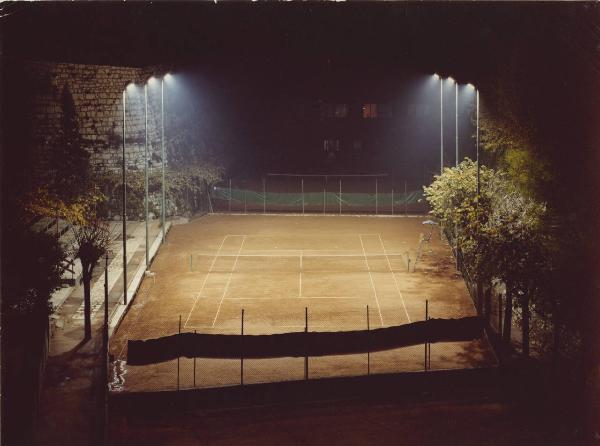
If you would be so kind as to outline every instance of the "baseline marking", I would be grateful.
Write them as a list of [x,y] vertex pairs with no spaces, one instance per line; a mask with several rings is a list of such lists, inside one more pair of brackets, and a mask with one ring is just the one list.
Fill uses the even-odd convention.
[[384,325],[384,323],[378,298],[370,268],[368,261],[361,234],[358,234],[361,245],[365,262],[369,275],[371,285],[373,290],[374,296],[376,301],[381,324],[382,328]]
[[401,292],[399,286],[397,279],[393,271],[389,258],[382,240],[380,234],[378,234],[379,240],[386,258],[390,272],[391,273],[395,283],[396,289],[401,299],[402,304],[408,321],[410,324],[411,320],[406,308],[405,301]]
[[239,254],[243,248],[246,238],[246,236],[244,235],[238,251],[238,255],[235,260],[231,270],[226,284],[216,313],[212,324],[212,327],[214,327],[217,319],[220,312],[221,307],[224,300],[234,271],[239,257]]
[[230,235],[225,235],[215,254],[212,262],[202,284],[200,291],[196,295],[194,302],[184,324],[184,328],[186,328],[192,313],[196,305],[198,300],[202,293],[208,278],[215,264],[223,245],[225,241]]

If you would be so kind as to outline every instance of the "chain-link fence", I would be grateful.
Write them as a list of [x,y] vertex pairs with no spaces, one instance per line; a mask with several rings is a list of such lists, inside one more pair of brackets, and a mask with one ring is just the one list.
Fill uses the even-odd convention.
[[[246,341],[246,348],[250,349],[250,337],[266,334],[328,332],[335,335],[344,330],[342,339],[348,338],[337,346],[343,350],[352,350],[353,346],[360,344],[359,335],[365,335],[376,343],[376,330],[382,328],[381,320],[377,310],[367,306],[347,311],[333,322],[330,318],[330,313],[322,314],[307,307],[305,311],[287,312],[284,326],[266,324],[263,315],[241,310],[237,321],[217,329],[183,327],[185,319],[149,323],[141,320],[124,321],[127,338],[121,336],[119,342],[111,344],[112,365],[111,370],[111,390],[116,391],[155,391],[215,387],[296,380],[357,376],[375,374],[484,367],[495,365],[495,359],[487,342],[482,337],[464,341],[424,343],[396,348],[384,348],[372,344],[373,352],[367,347],[364,352],[353,354],[340,354],[316,356],[304,356],[300,355],[264,358],[244,357],[244,337]],[[145,365],[134,365],[126,363],[129,354],[127,340],[164,339],[160,342],[168,342],[169,337],[180,333],[198,333],[228,335],[244,335],[241,339],[241,354],[235,358],[182,357]],[[214,356],[224,355],[236,336],[229,336],[230,340],[219,337],[210,338],[216,343],[222,342],[222,348],[215,350]],[[403,319],[403,315],[387,311],[385,328],[391,327],[387,321],[394,322]],[[436,316],[435,307],[423,310],[423,320]],[[266,345],[272,344],[277,342],[270,336]],[[292,340],[289,348],[294,349]]]
[[423,199],[422,184],[418,181],[412,180],[396,179],[386,176],[302,176],[272,175],[261,179],[231,179],[220,182],[212,186],[210,196],[215,211],[252,213],[261,212],[282,212],[335,214],[352,213],[386,214],[393,215],[424,213],[428,211],[427,202]]

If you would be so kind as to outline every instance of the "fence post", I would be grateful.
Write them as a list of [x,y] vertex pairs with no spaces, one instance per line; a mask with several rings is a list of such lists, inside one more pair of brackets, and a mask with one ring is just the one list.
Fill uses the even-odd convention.
[[[308,357],[307,352],[305,352],[305,356],[304,373],[305,380],[308,380]],[[308,331],[308,314],[307,307],[305,307],[305,332],[307,335]],[[305,342],[305,348],[307,348],[307,342]]]
[[[428,369],[428,348],[427,337],[426,335],[425,343],[424,362],[424,368],[426,372]],[[425,304],[425,321],[429,320],[428,319],[428,300],[426,300]],[[426,331],[427,329],[427,324],[426,326]]]
[[266,179],[264,178],[262,179],[263,185],[263,214],[266,213]]
[[246,192],[247,192],[245,188],[244,190],[244,214],[248,213],[247,212],[247,205]]
[[369,307],[367,304],[366,308],[367,324],[367,375],[370,375],[370,326],[369,311]]
[[339,213],[341,216],[342,204],[342,182],[340,178],[339,183]]
[[502,328],[503,330],[502,321],[502,309],[503,311],[502,304],[502,294],[498,292],[498,334],[501,339],[502,337]]
[[379,179],[375,178],[375,200],[375,209],[377,215],[378,213],[378,180]]
[[391,196],[392,201],[391,206],[391,212],[393,216],[394,214],[394,190],[392,187]]
[[323,191],[323,214],[327,213],[326,212],[326,187],[324,184]]
[[229,181],[229,204],[228,208],[229,212],[231,212],[231,208],[232,194],[232,182],[230,178]]
[[240,366],[241,382],[240,380],[242,387],[244,384],[244,363],[243,346],[244,324],[244,309],[242,309],[241,312],[241,332],[240,345],[241,349],[240,350]]
[[405,217],[407,214],[407,203],[408,199],[407,190],[407,182],[405,179],[404,184],[404,197],[405,213]]
[[[196,356],[194,356],[193,361],[193,386],[195,389],[196,385]],[[194,330],[194,334],[198,333],[196,332],[198,331]]]
[[302,212],[304,216],[305,211],[305,207],[304,190],[304,181],[302,177],[301,181],[302,199]]
[[[177,388],[178,392],[180,388],[180,355],[179,357],[180,352],[178,352],[177,363]],[[179,325],[178,332],[180,335],[181,331],[181,314],[179,317]]]

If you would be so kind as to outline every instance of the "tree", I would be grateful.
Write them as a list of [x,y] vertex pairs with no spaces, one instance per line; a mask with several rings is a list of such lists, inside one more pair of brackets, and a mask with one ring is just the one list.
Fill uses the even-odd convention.
[[[529,314],[531,293],[537,287],[536,280],[548,265],[544,262],[546,237],[544,227],[545,205],[525,195],[504,170],[482,167],[480,172],[481,192],[478,198],[476,192],[477,164],[468,159],[456,167],[445,169],[442,175],[436,177],[433,183],[424,189],[426,198],[432,207],[431,213],[447,228],[459,228],[446,234],[460,247],[464,260],[464,265],[473,280],[489,284],[493,279],[499,279],[506,284],[506,306],[503,335],[506,343],[510,342],[513,305],[519,305],[523,311],[523,344],[525,353],[529,352]],[[520,296],[517,302],[513,296]]]
[[91,337],[91,281],[94,269],[102,257],[106,252],[110,243],[110,231],[107,223],[100,220],[94,216],[90,216],[84,224],[73,229],[75,241],[75,257],[80,259],[82,266],[82,272],[81,281],[84,287],[84,339],[88,341]]

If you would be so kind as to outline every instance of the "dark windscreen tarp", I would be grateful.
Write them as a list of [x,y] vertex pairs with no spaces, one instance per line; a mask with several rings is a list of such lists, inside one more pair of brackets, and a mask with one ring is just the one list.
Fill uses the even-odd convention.
[[399,326],[359,331],[325,332],[298,332],[268,335],[230,335],[183,333],[149,340],[129,340],[127,362],[131,365],[143,365],[163,362],[182,357],[192,358],[196,357],[229,359],[248,358],[258,359],[262,358],[320,356],[363,353],[387,350],[432,342],[467,341],[482,338],[484,322],[478,317],[466,317],[457,319],[432,319]]

